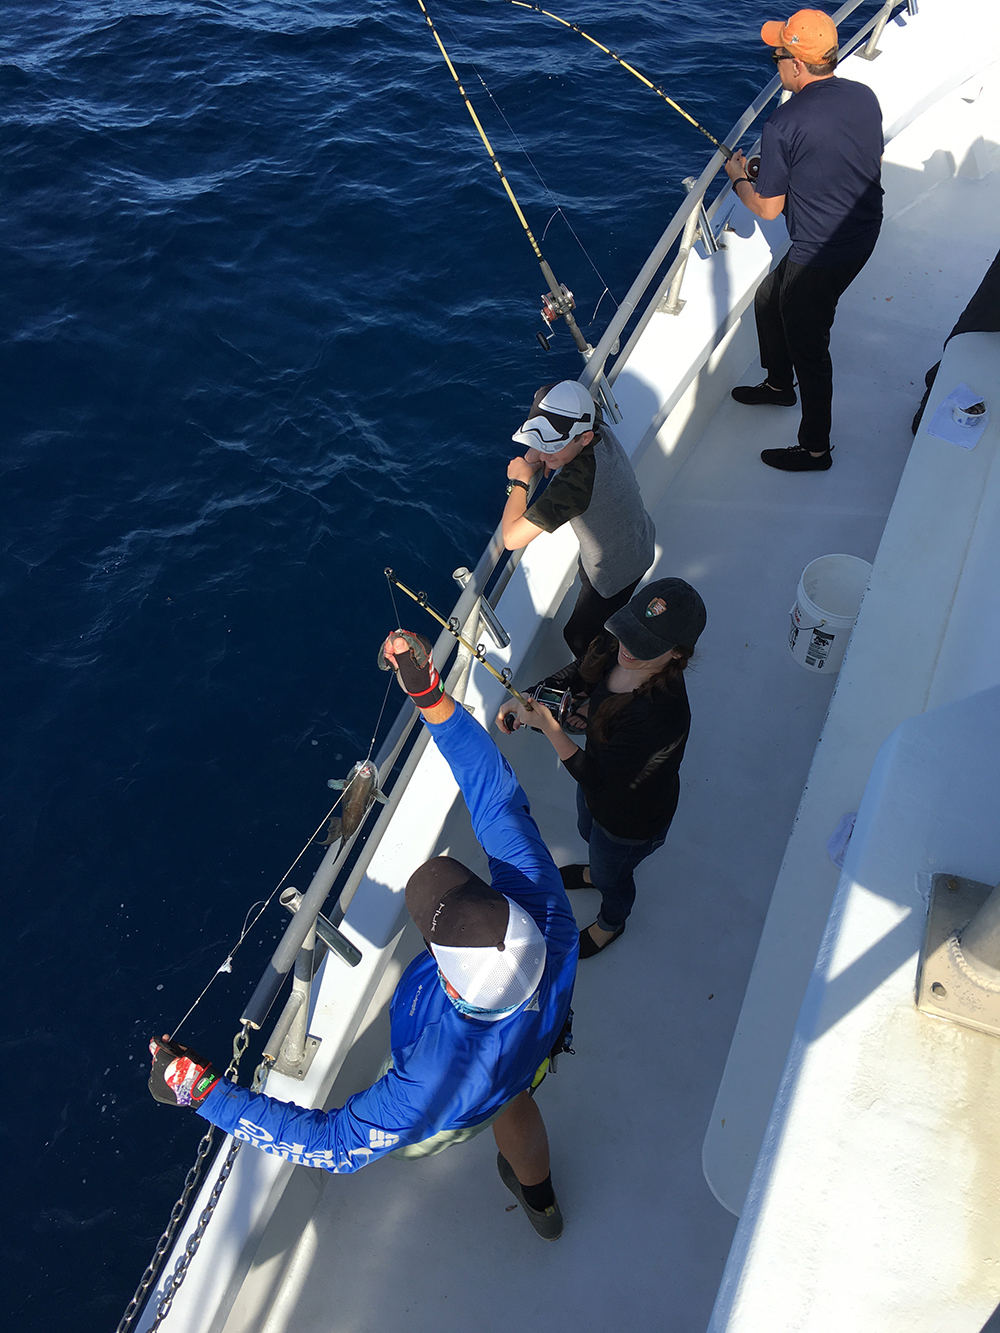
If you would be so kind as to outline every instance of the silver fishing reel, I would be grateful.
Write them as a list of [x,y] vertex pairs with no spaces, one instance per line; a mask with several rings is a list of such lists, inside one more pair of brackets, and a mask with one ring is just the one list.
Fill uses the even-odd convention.
[[542,682],[529,691],[526,697],[547,709],[561,726],[565,726],[572,707],[572,693],[569,689],[561,690],[556,687],[549,686]]

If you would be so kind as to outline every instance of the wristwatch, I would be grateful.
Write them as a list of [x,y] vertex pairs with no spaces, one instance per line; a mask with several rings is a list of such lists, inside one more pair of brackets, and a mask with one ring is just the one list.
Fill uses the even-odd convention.
[[519,487],[523,488],[527,496],[529,489],[528,484],[522,480],[518,479],[509,480],[506,490],[506,495],[509,497],[512,493],[515,487]]

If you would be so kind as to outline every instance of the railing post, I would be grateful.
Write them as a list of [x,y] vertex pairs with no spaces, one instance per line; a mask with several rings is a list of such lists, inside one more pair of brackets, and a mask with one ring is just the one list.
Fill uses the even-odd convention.
[[1000,887],[996,887],[958,939],[962,953],[972,971],[985,981],[996,985],[1000,980]]
[[937,874],[933,877],[923,946],[918,967],[916,999],[921,1012],[1000,1037],[1000,888],[967,879],[959,875]]
[[[678,316],[686,303],[679,297],[691,248],[697,236],[700,236],[709,255],[716,253],[719,248],[704,207],[704,195],[698,206],[687,218],[682,235],[678,257],[679,263],[665,299],[658,308],[662,312]],[[682,183],[689,194],[697,183],[694,177],[687,177]]]
[[863,50],[857,53],[860,58],[871,61],[878,57],[881,53],[876,47],[897,0],[886,0],[884,7],[878,17],[868,41]]
[[320,1044],[318,1039],[309,1037],[307,1033],[310,995],[313,977],[316,934],[315,926],[311,926],[295,959],[292,984],[292,995],[300,997],[275,1066],[278,1072],[294,1078],[303,1079]]

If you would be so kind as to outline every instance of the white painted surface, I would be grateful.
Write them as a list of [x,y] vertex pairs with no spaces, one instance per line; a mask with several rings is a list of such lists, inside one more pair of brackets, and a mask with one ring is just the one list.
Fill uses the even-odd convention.
[[904,723],[882,747],[869,781],[823,943],[798,1021],[792,1048],[710,1327],[711,1333],[842,1333],[978,1333],[1000,1301],[1000,1146],[995,1129],[1000,1094],[1000,1040],[919,1013],[913,999],[931,874],[947,870],[985,882],[1000,880],[1000,688],[996,687]]
[[[877,467],[884,440],[879,413],[896,395],[921,386],[923,372],[939,358],[941,346],[995,254],[1000,233],[989,211],[1000,206],[1000,184],[996,170],[981,180],[960,174],[946,177],[929,190],[916,170],[916,162],[962,162],[962,144],[1000,139],[1000,77],[995,63],[970,84],[964,84],[899,135],[887,149],[884,173],[887,196],[899,205],[887,222],[872,260],[841,302],[833,342],[839,403],[845,372],[865,374],[864,361],[881,368],[868,402],[858,404],[848,432]],[[883,681],[878,703],[827,737],[816,756],[778,880],[705,1143],[705,1172],[718,1198],[737,1215],[741,1209],[790,1041],[791,1033],[832,898],[837,876],[825,853],[825,841],[843,813],[856,809],[877,747],[902,719],[929,706],[922,682],[899,661]],[[953,670],[966,672],[969,686],[983,688],[991,654],[965,653],[960,644]],[[934,556],[929,537],[953,543],[960,530],[928,517],[928,528],[913,537],[915,555]],[[935,613],[948,614],[949,608],[929,603],[919,622],[933,628]],[[838,698],[854,670],[849,661],[841,674]],[[939,378],[930,411],[947,391]],[[897,573],[902,584],[915,575],[915,567]],[[920,660],[923,635],[917,635],[913,661]],[[950,502],[942,493],[939,512],[947,514]],[[848,341],[844,321],[849,311],[853,323]],[[938,576],[933,567],[928,574],[933,587]],[[974,602],[964,614],[975,617]]]
[[[929,707],[932,688],[941,702],[973,683],[979,689],[1000,679],[1000,659],[992,652],[994,619],[1000,611],[995,573],[1000,550],[995,544],[998,477],[992,477],[1000,425],[992,419],[977,449],[969,452],[918,432],[880,548],[873,576],[810,771],[775,889],[704,1146],[705,1172],[718,1198],[737,1214],[741,1209],[785,1061],[791,1034],[838,878],[826,852],[826,840],[843,813],[857,809],[878,746],[899,723]],[[940,400],[968,373],[1000,398],[1000,334],[966,334],[950,342],[928,404],[927,421]],[[951,632],[951,614],[961,588],[963,613]],[[973,539],[978,559],[965,570]]]

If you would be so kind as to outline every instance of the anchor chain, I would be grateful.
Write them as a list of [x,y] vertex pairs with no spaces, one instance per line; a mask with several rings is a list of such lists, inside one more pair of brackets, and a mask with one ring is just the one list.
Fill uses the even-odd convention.
[[[167,1226],[160,1238],[139,1284],[116,1329],[116,1333],[129,1333],[142,1309],[148,1295],[158,1278],[165,1258],[187,1213],[190,1199],[201,1180],[206,1162],[214,1141],[215,1127],[211,1125],[198,1144],[195,1160],[188,1172],[180,1195],[171,1212]],[[205,1207],[172,1273],[165,1283],[153,1321],[149,1326],[150,1333],[159,1328],[185,1278],[191,1261],[197,1251],[243,1141],[233,1140]],[[249,1044],[249,1025],[244,1025],[234,1038],[232,1057],[224,1075],[232,1082],[237,1082],[240,1061]],[[267,1069],[267,1062],[262,1060],[255,1071],[252,1086],[253,1091],[260,1091]]]

